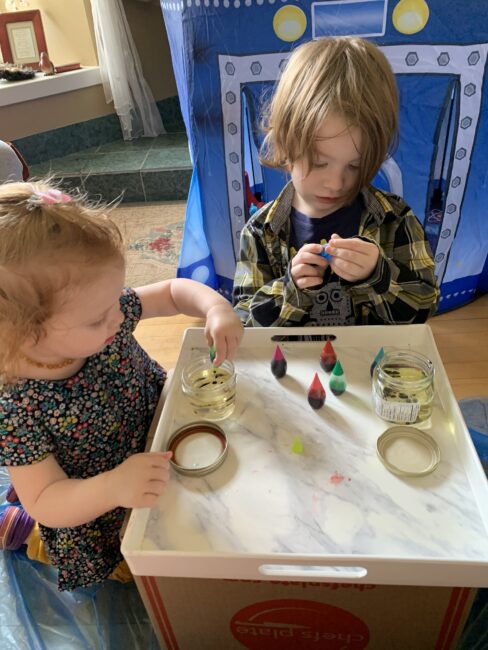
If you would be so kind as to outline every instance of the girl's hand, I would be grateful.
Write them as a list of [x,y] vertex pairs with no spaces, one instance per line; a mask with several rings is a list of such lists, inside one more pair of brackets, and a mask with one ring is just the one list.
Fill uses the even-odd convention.
[[300,289],[310,288],[322,284],[325,271],[329,263],[326,259],[320,256],[323,248],[322,244],[305,244],[299,250],[296,255],[292,258],[291,265],[291,275],[294,282]]
[[237,315],[229,303],[220,303],[213,306],[207,311],[205,328],[204,332],[209,346],[214,346],[216,354],[215,353],[214,365],[218,366],[227,358],[232,359],[240,343],[244,332],[242,324]]
[[109,489],[111,493],[111,497],[118,505],[128,508],[135,508],[152,507],[163,492],[169,479],[169,461],[173,452],[146,452],[132,455],[114,469],[108,472]]
[[352,238],[342,239],[338,234],[333,234],[325,251],[333,256],[329,263],[333,272],[342,278],[350,282],[357,282],[368,278],[376,268],[380,254],[378,246],[374,243],[369,242],[356,238]]

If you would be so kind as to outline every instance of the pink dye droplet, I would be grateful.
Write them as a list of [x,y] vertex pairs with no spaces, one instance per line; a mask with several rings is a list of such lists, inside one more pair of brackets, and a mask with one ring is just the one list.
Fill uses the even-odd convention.
[[279,345],[277,345],[274,352],[272,359],[272,360],[277,361],[281,361],[285,359],[285,358]]
[[271,370],[274,375],[278,378],[282,378],[286,374],[287,366],[287,362],[283,354],[279,345],[277,345],[274,352],[271,362]]

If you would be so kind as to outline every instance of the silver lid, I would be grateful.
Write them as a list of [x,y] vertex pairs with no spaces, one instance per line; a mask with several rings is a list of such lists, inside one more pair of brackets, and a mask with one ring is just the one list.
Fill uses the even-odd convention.
[[214,471],[223,463],[228,451],[228,444],[225,432],[215,424],[204,421],[190,423],[176,430],[170,437],[166,446],[166,451],[172,451],[173,455],[170,461],[171,466],[179,473],[189,476],[203,476]]
[[377,440],[377,452],[381,461],[390,472],[403,477],[418,477],[428,475],[436,469],[440,461],[440,449],[436,441],[428,434],[412,426],[395,426],[386,430]]

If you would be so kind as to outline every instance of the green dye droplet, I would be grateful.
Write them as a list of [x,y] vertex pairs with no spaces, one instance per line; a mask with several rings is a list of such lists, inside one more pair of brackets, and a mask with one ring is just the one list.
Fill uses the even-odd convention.
[[330,389],[334,395],[338,396],[344,393],[347,387],[347,384],[344,372],[340,363],[340,361],[337,361],[334,367],[330,378],[329,385]]
[[347,387],[346,381],[344,379],[331,377],[329,384],[329,388],[334,395],[338,396],[344,393]]
[[216,355],[216,351],[214,346],[212,344],[209,349],[209,355],[211,363],[213,363],[215,359]]
[[340,376],[344,374],[344,373],[343,369],[339,360],[337,360],[334,367],[332,371],[332,374],[336,376]]

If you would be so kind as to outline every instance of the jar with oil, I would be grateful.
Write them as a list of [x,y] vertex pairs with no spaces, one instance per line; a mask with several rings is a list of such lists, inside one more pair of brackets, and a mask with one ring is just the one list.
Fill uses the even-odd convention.
[[183,370],[182,377],[182,389],[188,398],[194,413],[203,419],[215,421],[226,419],[233,411],[235,406],[236,384],[236,377],[234,365],[231,361],[226,360],[217,367],[212,364],[208,354],[194,357]]
[[402,424],[412,424],[425,421],[431,416],[434,396],[434,368],[432,362],[422,354],[406,350],[397,350],[385,353],[374,369],[372,384],[373,401],[376,414],[387,421]]

